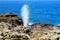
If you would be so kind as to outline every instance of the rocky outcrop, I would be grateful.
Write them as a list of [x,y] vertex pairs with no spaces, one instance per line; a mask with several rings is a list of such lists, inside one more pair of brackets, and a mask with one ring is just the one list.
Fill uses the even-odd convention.
[[0,22],[3,22],[12,24],[13,26],[22,25],[23,25],[23,22],[21,18],[20,18],[16,15],[11,12],[7,12],[7,13],[0,14]]
[[37,40],[42,37],[45,32],[49,32],[49,30],[53,30],[53,25],[49,24],[37,23],[35,23],[34,25],[33,23],[30,33],[31,40],[33,40],[31,39]]

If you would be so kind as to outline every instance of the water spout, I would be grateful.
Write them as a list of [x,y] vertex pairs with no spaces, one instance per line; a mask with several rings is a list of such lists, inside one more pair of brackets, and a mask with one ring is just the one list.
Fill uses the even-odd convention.
[[28,5],[24,5],[21,10],[22,12],[22,16],[23,24],[24,26],[28,26],[28,22],[29,16],[29,9]]

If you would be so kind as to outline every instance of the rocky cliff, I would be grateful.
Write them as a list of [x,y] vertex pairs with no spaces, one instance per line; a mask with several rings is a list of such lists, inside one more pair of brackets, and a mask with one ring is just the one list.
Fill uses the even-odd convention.
[[0,14],[0,22],[3,22],[8,23],[14,26],[21,25],[23,25],[23,23],[22,19],[18,17],[18,16],[11,12],[7,12],[7,13]]

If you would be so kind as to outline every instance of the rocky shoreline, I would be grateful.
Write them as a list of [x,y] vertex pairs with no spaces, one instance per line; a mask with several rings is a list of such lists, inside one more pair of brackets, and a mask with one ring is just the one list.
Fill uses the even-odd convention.
[[[55,27],[54,25],[50,24],[36,23],[31,25],[27,27],[25,27],[24,28],[22,19],[17,17],[17,15],[10,13],[4,13],[6,14],[1,14],[0,17],[0,38],[4,40],[9,40],[7,39],[12,40],[60,40],[60,27],[59,26]],[[8,21],[8,19],[9,19],[9,20]]]

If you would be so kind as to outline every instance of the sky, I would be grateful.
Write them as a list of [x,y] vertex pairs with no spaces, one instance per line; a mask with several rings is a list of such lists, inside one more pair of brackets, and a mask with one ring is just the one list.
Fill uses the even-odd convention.
[[60,0],[0,0],[1,1],[60,1]]

